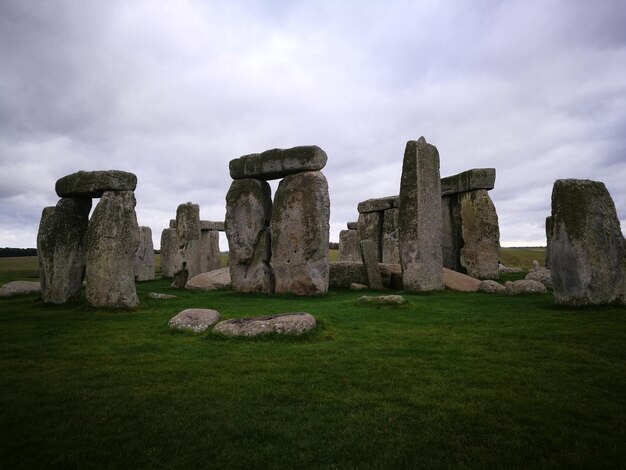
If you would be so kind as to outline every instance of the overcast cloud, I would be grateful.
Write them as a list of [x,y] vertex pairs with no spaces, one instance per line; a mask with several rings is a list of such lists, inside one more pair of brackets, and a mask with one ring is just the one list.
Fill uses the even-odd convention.
[[331,240],[336,241],[346,222],[356,220],[359,200],[398,194],[404,144],[422,135],[439,149],[442,177],[475,167],[496,167],[496,188],[490,192],[499,213],[502,245],[545,244],[544,221],[549,212],[552,184],[558,178],[585,178],[603,181],[612,195],[624,230],[626,221],[626,2],[621,0],[451,1],[148,1],[48,1],[4,0],[0,8],[0,246],[34,247],[41,210],[56,203],[55,180],[78,170],[121,169],[137,174],[138,223],[152,227],[156,247],[178,204],[190,201],[200,204],[202,219],[223,220],[229,179],[228,160],[272,148],[316,144],[330,157],[324,172],[329,181],[331,202]]

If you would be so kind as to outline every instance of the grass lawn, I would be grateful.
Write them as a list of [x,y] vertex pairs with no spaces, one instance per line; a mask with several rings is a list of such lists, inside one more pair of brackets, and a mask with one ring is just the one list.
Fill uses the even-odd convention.
[[[445,292],[426,295],[405,295],[411,305],[404,307],[362,306],[355,302],[362,293],[336,290],[317,298],[245,295],[222,291],[209,293],[171,290],[166,279],[138,284],[141,306],[132,312],[89,308],[83,303],[59,307],[44,305],[36,294],[0,300],[0,394],[0,468],[150,467],[167,468],[312,468],[624,468],[626,450],[626,308],[566,309],[553,306],[551,295],[523,297]],[[225,318],[300,311],[312,313],[321,323],[311,335],[293,339],[270,337],[254,340],[227,339],[210,333],[196,335],[169,331],[166,321],[180,310],[191,307],[214,308]],[[149,291],[178,294],[180,298],[160,301],[146,298]],[[0,278],[8,275],[0,262]]]

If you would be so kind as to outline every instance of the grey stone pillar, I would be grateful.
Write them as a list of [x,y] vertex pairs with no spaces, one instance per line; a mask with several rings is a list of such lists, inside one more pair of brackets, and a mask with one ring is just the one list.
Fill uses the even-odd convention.
[[134,268],[136,281],[146,281],[155,279],[155,262],[154,247],[152,239],[152,233],[150,227],[142,226],[139,229],[139,244],[135,256],[135,264]]
[[360,261],[361,257],[359,251],[359,242],[358,235],[356,230],[343,230],[340,232],[339,243],[338,261]]

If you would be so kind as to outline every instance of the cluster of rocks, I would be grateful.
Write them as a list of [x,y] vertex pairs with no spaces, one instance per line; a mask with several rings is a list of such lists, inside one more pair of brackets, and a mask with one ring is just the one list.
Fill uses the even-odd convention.
[[[134,194],[138,179],[134,174],[115,170],[105,171],[78,172],[59,179],[55,187],[57,195],[61,198],[55,207],[44,207],[37,237],[37,243],[42,297],[45,302],[60,304],[79,298],[82,283],[85,278],[87,300],[90,305],[101,307],[135,307],[139,302],[135,287],[135,260],[140,241],[140,232],[135,211],[136,200]],[[100,199],[90,218],[93,197]]]
[[163,230],[161,237],[161,273],[164,278],[174,278],[173,287],[184,288],[189,278],[193,278],[199,274],[219,269],[221,265],[219,242],[219,232],[225,230],[223,222],[205,221],[200,219],[200,212],[199,205],[188,202],[178,206],[175,219],[170,220],[169,227]]
[[[226,197],[226,214],[225,227],[229,245],[229,266],[233,290],[237,292],[280,293],[292,293],[300,295],[310,295],[328,292],[328,251],[330,204],[327,181],[321,170],[327,162],[327,154],[317,146],[303,146],[289,149],[272,149],[259,154],[245,155],[230,162],[230,174],[233,180]],[[272,202],[271,190],[267,180],[282,178]]]

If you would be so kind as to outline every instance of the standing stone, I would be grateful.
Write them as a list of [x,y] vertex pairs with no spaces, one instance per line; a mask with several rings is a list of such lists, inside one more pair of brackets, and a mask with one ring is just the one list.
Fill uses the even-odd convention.
[[271,222],[272,244],[272,264],[276,281],[275,293],[292,293],[300,295],[311,295],[327,292],[329,283],[329,266],[328,253],[330,204],[327,180],[320,171],[298,173],[285,177],[280,183],[276,192]]
[[548,232],[549,262],[555,302],[559,304],[577,306],[606,304],[616,302],[626,302],[626,272],[624,264],[625,249],[620,224],[612,198],[603,183],[589,180],[565,179],[555,181],[552,194],[552,210]]
[[[177,225],[176,231],[177,237],[177,244],[180,260],[186,265],[186,269],[190,277],[194,277],[202,272],[202,258],[201,254],[202,250],[201,231],[199,209],[199,205],[188,202],[187,203],[178,205],[176,217]],[[183,269],[183,265],[175,265],[173,269],[177,272]]]
[[459,272],[465,272],[460,260],[461,256],[460,253],[463,245],[462,232],[462,222],[460,212],[460,208],[459,197],[463,194],[450,194],[442,197],[442,244],[443,266],[445,268]]
[[176,229],[171,228],[167,228],[162,231],[161,240],[161,274],[163,278],[172,278],[177,271],[177,267],[182,266],[182,260],[179,254]]
[[361,254],[367,277],[369,288],[375,290],[383,290],[383,284],[377,260],[377,248],[372,240],[362,240],[360,243]]
[[154,280],[155,278],[154,248],[152,238],[152,233],[150,227],[142,226],[139,229],[139,244],[135,256],[135,281],[143,281]]
[[469,276],[480,279],[498,279],[499,239],[499,228],[498,219],[495,207],[487,191],[483,189],[459,194],[459,201],[461,225],[461,234],[463,241],[463,245],[460,250],[460,264]]
[[383,217],[382,244],[382,262],[389,264],[400,264],[400,257],[398,239],[398,216],[399,210],[395,208],[384,210]]
[[88,226],[86,238],[86,260],[87,300],[90,305],[98,307],[113,307],[120,308],[133,307],[139,304],[135,286],[134,263],[135,253],[139,244],[139,228],[137,222],[135,210],[136,201],[133,191],[107,192],[103,195],[96,207]]
[[59,304],[78,299],[85,272],[85,239],[92,202],[90,198],[62,198],[55,207],[46,207],[43,211],[37,238],[37,251],[39,263],[42,294],[44,302]]
[[226,197],[226,210],[225,229],[229,247],[229,265],[233,290],[237,292],[254,292],[270,294],[274,292],[274,278],[270,264],[271,246],[269,227],[272,212],[271,191],[269,184],[265,181],[249,178],[233,180]]
[[365,212],[359,214],[357,230],[359,241],[370,240],[374,242],[376,249],[377,262],[382,261],[382,247],[383,225],[383,219],[382,212]]
[[219,245],[219,232],[215,230],[201,230],[200,255],[200,269],[201,273],[204,273],[219,269],[221,268],[221,261]]
[[442,228],[441,187],[439,167],[439,155],[436,147],[427,143],[423,136],[417,141],[408,141],[405,151],[401,181],[398,226],[399,244],[404,286],[407,291],[423,291],[442,290]]
[[338,261],[360,261],[361,259],[359,248],[359,242],[358,235],[356,230],[341,230],[339,238],[339,244]]
[[546,219],[545,223],[546,243],[545,266],[546,269],[550,269],[549,261],[550,259],[549,238],[550,240],[550,229],[552,222],[552,216],[547,216]]

